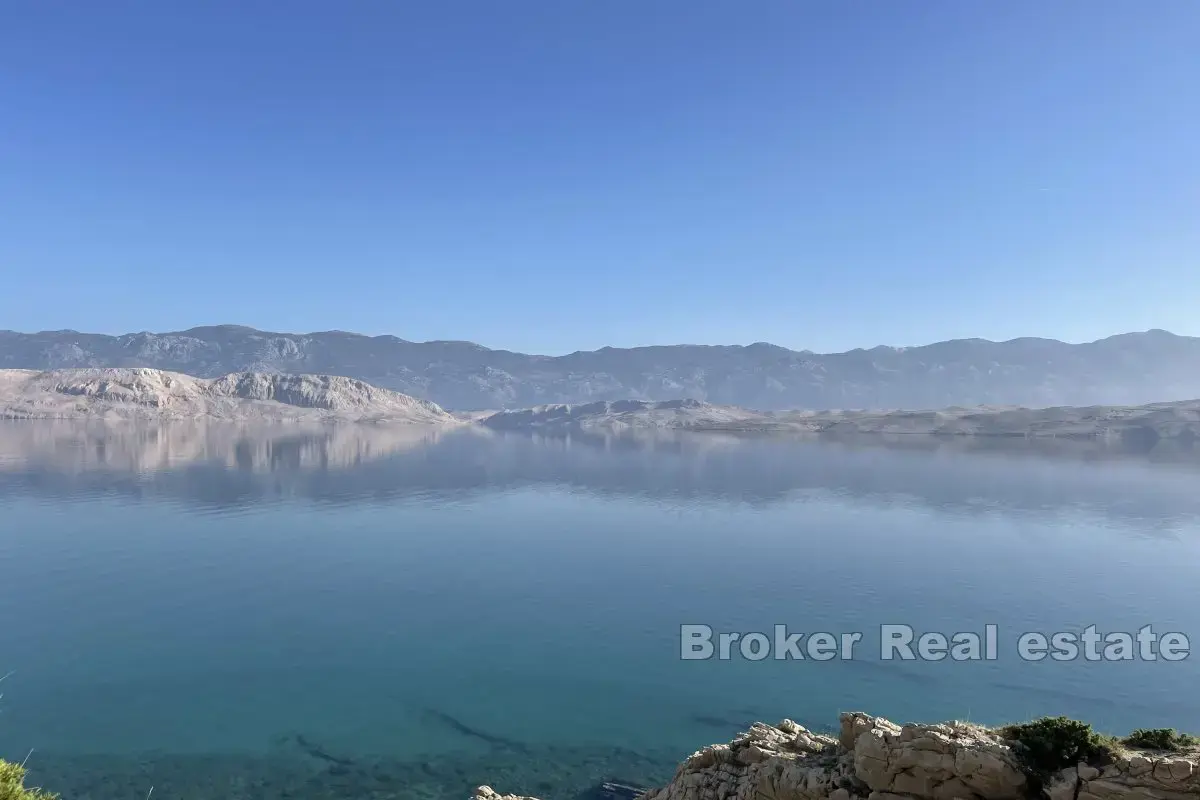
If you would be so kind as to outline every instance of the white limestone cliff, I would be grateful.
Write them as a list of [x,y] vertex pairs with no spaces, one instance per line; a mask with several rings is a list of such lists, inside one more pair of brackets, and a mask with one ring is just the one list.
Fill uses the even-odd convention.
[[379,421],[428,424],[460,424],[458,420],[435,404],[349,378],[324,375],[292,375],[245,372],[209,379],[153,369],[62,369],[45,372],[22,370],[0,370],[0,419],[215,419],[245,421]]
[[[758,723],[729,743],[707,746],[685,759],[668,785],[648,791],[638,800],[1016,800],[1039,796],[1052,800],[1197,800],[1200,796],[1200,757],[1129,750],[1118,750],[1109,764],[1102,766],[1083,764],[1067,767],[1035,787],[1021,763],[1018,743],[1005,739],[1000,732],[967,722],[898,725],[883,718],[858,712],[842,714],[839,737],[814,733],[788,719],[775,726]],[[502,794],[486,786],[477,789],[474,800],[535,800]]]

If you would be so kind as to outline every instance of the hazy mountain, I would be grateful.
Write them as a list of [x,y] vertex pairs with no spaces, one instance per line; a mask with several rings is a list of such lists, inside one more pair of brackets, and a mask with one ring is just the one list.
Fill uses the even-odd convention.
[[625,349],[607,348],[555,357],[520,354],[457,341],[411,342],[389,336],[370,337],[337,331],[305,334],[278,334],[237,326],[214,326],[164,334],[142,333],[111,336],[64,331],[33,333],[0,332],[0,368],[150,367],[207,377],[245,371],[332,374],[355,378],[459,410],[517,408],[556,403],[584,403],[633,399],[652,401],[687,399],[766,410],[793,408],[934,408],[988,404],[1037,406],[1147,403],[1200,397],[1200,338],[1183,337],[1159,330],[1119,335],[1083,345],[1029,337],[1000,343],[971,338],[909,348],[881,347],[835,354],[818,354],[761,343],[744,346],[666,346]]

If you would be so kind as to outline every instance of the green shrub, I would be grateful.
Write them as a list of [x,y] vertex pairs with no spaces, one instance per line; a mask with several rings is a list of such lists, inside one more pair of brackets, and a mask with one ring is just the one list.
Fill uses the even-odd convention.
[[38,789],[27,788],[24,786],[25,770],[21,765],[0,760],[0,800],[54,800],[57,796]]
[[1026,772],[1031,793],[1039,795],[1047,779],[1062,769],[1084,763],[1094,766],[1104,766],[1115,761],[1116,743],[1113,738],[1098,733],[1087,723],[1060,716],[1040,718],[1031,722],[1007,726],[999,731],[1000,735],[1014,742],[1014,749]]
[[1135,730],[1122,740],[1122,744],[1133,748],[1175,752],[1190,749],[1200,744],[1200,740],[1196,737],[1185,733],[1178,733],[1174,728],[1160,728],[1156,729],[1139,729]]

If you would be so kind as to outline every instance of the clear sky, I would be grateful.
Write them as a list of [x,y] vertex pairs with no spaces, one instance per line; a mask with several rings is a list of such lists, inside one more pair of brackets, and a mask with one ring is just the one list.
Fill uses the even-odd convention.
[[1154,327],[1200,335],[1200,1],[1186,0],[859,1],[731,0],[436,0],[255,0],[51,2],[0,0],[0,329],[120,332],[230,323],[294,332],[337,329],[415,339],[468,339],[493,347],[555,354],[610,345],[769,342],[820,351],[978,336],[997,340],[1032,334],[1076,341]]

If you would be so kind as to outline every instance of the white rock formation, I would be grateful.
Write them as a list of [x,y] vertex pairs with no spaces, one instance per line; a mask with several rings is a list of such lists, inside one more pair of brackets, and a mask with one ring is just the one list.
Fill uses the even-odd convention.
[[1064,770],[1048,787],[1046,793],[1050,800],[1133,800],[1143,798],[1154,800],[1196,800],[1200,795],[1200,758],[1137,752],[1125,754],[1111,765],[1100,768],[1084,765]]
[[556,430],[622,431],[671,430],[846,435],[986,437],[1091,440],[1151,447],[1163,442],[1190,447],[1200,441],[1200,400],[1132,407],[1042,408],[950,408],[933,411],[822,411],[762,412],[689,400],[650,402],[636,400],[608,401],[579,405],[545,405],[484,415],[476,412],[448,413],[435,404],[347,377],[245,372],[209,379],[151,369],[79,369],[50,371],[0,370],[0,418],[39,419],[168,419],[199,418],[247,421],[381,421],[432,424],[476,424],[496,430]]
[[510,794],[508,795],[501,795],[490,787],[486,786],[480,786],[475,791],[473,798],[476,800],[536,800],[532,798],[523,798],[519,796]]
[[86,369],[43,372],[24,370],[0,370],[0,418],[41,419],[107,418],[112,419],[166,419],[201,418],[250,421],[379,421],[426,424],[455,424],[459,421],[435,404],[349,378],[320,375],[288,375],[257,373],[235,373],[210,380],[177,373],[140,368],[136,369]]
[[[684,760],[669,785],[647,792],[639,800],[1019,800],[1031,796],[1030,786],[1019,761],[1015,743],[982,726],[963,722],[899,725],[882,718],[856,712],[841,715],[841,729],[838,738],[814,733],[787,719],[774,726],[758,723],[729,743],[707,746]],[[1062,771],[1052,778],[1042,793],[1050,800],[1196,800],[1200,795],[1200,760],[1130,751],[1121,753],[1112,764],[1100,768],[1082,764]],[[474,800],[534,800],[499,794],[487,786],[477,789]]]

